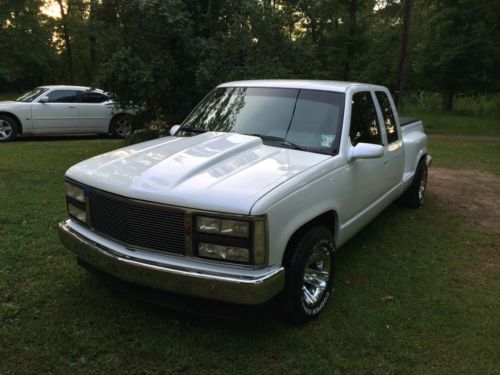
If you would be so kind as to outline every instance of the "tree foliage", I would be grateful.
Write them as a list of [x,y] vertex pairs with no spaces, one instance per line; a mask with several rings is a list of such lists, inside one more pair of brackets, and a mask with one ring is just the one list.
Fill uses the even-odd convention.
[[[0,46],[4,52],[4,59],[0,59],[0,89],[12,90],[42,83],[69,83],[98,85],[115,94],[122,103],[134,102],[143,105],[153,117],[161,116],[172,122],[181,120],[198,100],[218,83],[231,80],[266,78],[344,79],[382,84],[394,90],[402,89],[438,91],[442,93],[444,109],[450,109],[456,95],[462,93],[479,93],[500,90],[500,74],[496,68],[500,62],[500,3],[496,0],[384,0],[74,0],[0,0],[0,15],[2,23]],[[59,17],[51,18],[39,10],[44,4],[60,8]],[[408,16],[409,33],[403,38],[403,14]]]

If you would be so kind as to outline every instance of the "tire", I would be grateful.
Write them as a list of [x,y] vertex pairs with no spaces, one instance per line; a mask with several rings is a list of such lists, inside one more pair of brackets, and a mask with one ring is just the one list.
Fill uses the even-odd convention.
[[287,321],[293,324],[304,324],[316,318],[323,310],[332,293],[335,247],[332,234],[326,227],[318,226],[312,228],[291,245],[290,254],[285,261],[285,269],[286,275],[285,288],[281,296],[281,316]]
[[132,126],[131,127],[131,122],[129,116],[122,114],[123,115],[118,115],[113,118],[111,122],[109,130],[113,137],[118,138],[125,138],[130,135]]
[[6,142],[15,140],[17,136],[18,129],[15,120],[8,116],[2,115],[0,115],[0,143],[2,142]]
[[418,165],[416,171],[414,178],[410,186],[401,196],[398,200],[397,203],[403,206],[411,208],[419,208],[424,202],[426,190],[428,173],[428,169],[425,160],[421,160]]

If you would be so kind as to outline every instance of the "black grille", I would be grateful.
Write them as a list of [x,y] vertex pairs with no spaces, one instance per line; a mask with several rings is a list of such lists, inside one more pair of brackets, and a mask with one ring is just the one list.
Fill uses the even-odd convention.
[[119,241],[131,247],[136,247],[160,251],[178,253],[184,253],[184,216],[183,212],[174,211],[154,204],[133,200],[93,190],[90,196],[90,209],[91,223],[94,230]]

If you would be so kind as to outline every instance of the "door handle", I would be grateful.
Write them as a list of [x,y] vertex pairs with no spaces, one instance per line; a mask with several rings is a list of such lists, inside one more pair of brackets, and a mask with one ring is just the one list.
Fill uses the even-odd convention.
[[76,108],[76,106],[69,106],[69,108]]
[[384,165],[388,165],[389,163],[388,159],[387,161],[386,159],[384,162]]

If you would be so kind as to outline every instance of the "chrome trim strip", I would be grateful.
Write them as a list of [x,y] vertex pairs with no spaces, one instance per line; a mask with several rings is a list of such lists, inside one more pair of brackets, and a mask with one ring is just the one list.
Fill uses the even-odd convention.
[[223,301],[244,304],[258,304],[266,302],[277,294],[283,289],[285,280],[284,268],[280,267],[260,276],[249,276],[219,273],[204,273],[186,268],[167,266],[138,258],[126,256],[92,241],[75,231],[64,221],[59,224],[59,234],[62,243],[80,258],[100,270],[113,276],[125,281],[166,291]]

